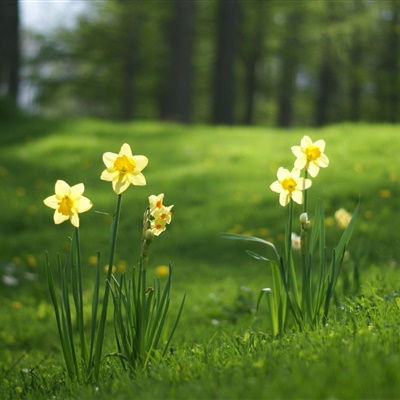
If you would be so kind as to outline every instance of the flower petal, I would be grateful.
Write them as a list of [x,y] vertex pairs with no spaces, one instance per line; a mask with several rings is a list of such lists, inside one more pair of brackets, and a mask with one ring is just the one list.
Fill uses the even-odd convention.
[[283,190],[282,185],[278,182],[280,181],[276,181],[274,182],[270,185],[270,189],[275,192],[277,193],[281,193]]
[[118,156],[119,155],[111,152],[107,152],[105,153],[104,153],[102,158],[104,163],[108,169],[114,166],[114,163]]
[[100,179],[106,181],[111,181],[117,178],[119,174],[119,172],[117,171],[113,171],[111,172],[107,169],[102,172]]
[[53,209],[58,209],[59,205],[59,201],[56,195],[52,195],[43,200],[44,204],[49,207]]
[[80,199],[75,201],[75,206],[77,209],[79,213],[81,213],[89,210],[93,205],[91,201],[86,197],[85,196],[81,196]]
[[279,181],[282,181],[289,176],[290,176],[290,172],[286,169],[282,167],[280,167],[277,172],[277,177]]
[[142,155],[137,155],[139,156],[134,156],[132,157],[134,161],[136,164],[136,169],[140,171],[144,169],[146,167],[148,163],[148,159],[147,157]]
[[133,157],[132,153],[131,148],[128,143],[124,143],[121,147],[119,154],[119,156],[125,155],[129,158],[131,158]]
[[70,216],[62,214],[57,211],[55,211],[54,216],[54,223],[57,224],[61,224],[61,223],[66,221],[70,218],[68,217]]
[[135,175],[133,174],[126,174],[126,177],[129,182],[130,183],[134,185],[141,186],[147,185],[146,184],[146,180],[143,174],[141,173]]
[[55,191],[56,195],[60,195],[62,196],[69,195],[70,186],[64,181],[62,180],[57,180],[55,186]]
[[279,198],[280,205],[284,207],[285,206],[289,203],[290,199],[290,196],[288,192],[284,190],[284,191],[281,192]]
[[80,197],[83,193],[85,188],[83,183],[82,183],[74,185],[70,189],[70,195],[72,199],[76,199]]
[[319,170],[319,166],[316,163],[312,162],[310,162],[307,170],[310,175],[315,178],[318,174]]
[[79,228],[79,217],[78,213],[73,212],[70,217],[70,220],[73,226],[76,226],[74,227]]
[[292,198],[296,203],[301,204],[303,203],[303,192],[300,190],[296,190],[292,192]]

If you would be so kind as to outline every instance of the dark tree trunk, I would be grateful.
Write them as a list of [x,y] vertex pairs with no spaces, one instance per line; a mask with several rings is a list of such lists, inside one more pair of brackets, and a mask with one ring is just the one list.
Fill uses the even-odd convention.
[[390,9],[390,19],[384,23],[385,35],[385,42],[382,47],[379,68],[376,75],[378,77],[377,82],[378,120],[394,123],[400,120],[399,112],[400,104],[400,96],[399,92],[400,78],[400,74],[399,70],[400,64],[400,35],[399,31],[400,15],[400,4],[396,2],[392,2]]
[[245,62],[245,88],[244,92],[245,98],[245,104],[244,125],[250,125],[253,123],[254,107],[254,103],[257,86],[257,68],[261,60],[263,43],[265,21],[264,4],[266,3],[261,2],[257,10],[257,14],[255,20],[254,36],[250,38],[251,42],[245,45],[250,46]]
[[331,64],[330,57],[327,53],[323,58],[323,59],[318,78],[318,93],[316,98],[315,109],[315,120],[316,126],[322,126],[330,122],[330,112],[333,107],[332,103],[334,98],[337,93],[338,89],[338,85],[335,73]]
[[281,127],[289,127],[293,124],[294,108],[293,104],[296,87],[296,74],[299,61],[299,38],[302,18],[299,10],[295,10],[289,13],[285,31],[285,35],[282,42],[281,61],[281,73],[278,84],[278,107],[277,124]]
[[19,85],[20,52],[19,33],[19,5],[18,0],[4,0],[0,2],[0,94],[4,93],[8,97],[15,103],[17,102]]
[[188,0],[184,1],[178,0],[174,0],[173,7],[173,17],[172,22],[168,27],[169,44],[171,57],[171,61],[169,65],[169,69],[166,73],[167,78],[166,89],[162,96],[160,113],[162,119],[173,120],[190,124],[192,116],[192,101],[193,67],[192,63],[194,34],[195,4],[195,0]]
[[135,72],[137,65],[137,35],[136,30],[134,25],[127,33],[127,44],[123,62],[123,74],[124,78],[121,96],[121,116],[122,120],[127,121],[131,120],[134,115],[135,85],[134,86],[135,78]]
[[228,1],[224,0],[220,0],[219,3],[217,19],[217,42],[213,89],[213,99],[212,122],[216,124],[234,124],[235,89],[235,71],[236,47],[239,18],[239,0],[234,0]]

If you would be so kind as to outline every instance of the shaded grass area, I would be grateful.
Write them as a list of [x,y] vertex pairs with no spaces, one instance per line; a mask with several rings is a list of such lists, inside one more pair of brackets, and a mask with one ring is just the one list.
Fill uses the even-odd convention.
[[[395,378],[399,362],[399,279],[397,263],[399,254],[397,198],[400,190],[396,143],[398,127],[389,125],[341,125],[318,129],[294,129],[289,131],[267,128],[186,126],[145,122],[123,124],[91,120],[54,121],[22,119],[0,123],[0,199],[2,204],[0,253],[1,273],[11,264],[19,268],[12,273],[18,280],[18,286],[8,286],[1,282],[0,321],[2,398],[75,398],[78,394],[90,398],[128,397],[131,392],[139,399],[167,398],[396,398],[400,388]],[[186,305],[168,360],[132,381],[121,371],[114,372],[105,364],[103,373],[106,384],[99,393],[92,388],[78,389],[66,381],[52,311],[44,281],[44,254],[47,250],[54,265],[57,252],[65,255],[72,229],[68,223],[54,227],[51,210],[43,205],[42,200],[53,192],[56,179],[65,179],[70,185],[85,182],[85,194],[94,204],[93,211],[81,215],[81,234],[87,302],[89,306],[94,269],[89,259],[99,250],[106,265],[110,223],[116,199],[110,184],[99,179],[103,166],[101,156],[106,151],[117,152],[124,141],[131,145],[134,154],[145,154],[150,160],[144,172],[148,186],[129,188],[123,199],[117,261],[129,269],[138,262],[142,215],[149,195],[165,192],[165,205],[174,204],[173,223],[151,246],[149,270],[153,274],[156,266],[173,261],[173,306],[187,293]],[[341,232],[333,219],[334,212],[342,206],[351,212],[361,198],[361,216],[349,250],[353,253],[361,252],[362,295],[345,303],[340,286],[336,306],[338,321],[315,332],[291,333],[279,340],[272,340],[265,320],[254,312],[259,289],[269,285],[269,267],[246,256],[245,249],[268,255],[268,251],[256,244],[225,241],[217,236],[218,232],[231,231],[261,236],[281,246],[286,209],[279,206],[277,195],[269,190],[279,166],[291,169],[294,159],[289,147],[298,144],[305,133],[315,140],[323,137],[331,164],[314,179],[310,194],[311,211],[317,197],[324,197],[326,206],[328,242],[333,245]],[[110,337],[105,350],[114,351]],[[35,273],[38,279],[31,282],[29,273]],[[373,291],[365,282],[372,282]]]

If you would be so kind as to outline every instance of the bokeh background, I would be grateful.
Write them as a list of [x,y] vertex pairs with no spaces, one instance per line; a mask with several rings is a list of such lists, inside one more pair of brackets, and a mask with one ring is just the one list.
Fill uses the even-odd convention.
[[186,123],[260,125],[287,127],[296,126],[318,126],[345,121],[398,122],[399,116],[400,2],[380,0],[350,0],[344,1],[204,0],[128,1],[124,0],[72,1],[42,1],[14,0],[0,2],[0,94],[2,98],[0,113],[3,117],[12,112],[12,104],[18,104],[28,111],[50,116],[90,116],[123,120],[143,119],[177,121]]

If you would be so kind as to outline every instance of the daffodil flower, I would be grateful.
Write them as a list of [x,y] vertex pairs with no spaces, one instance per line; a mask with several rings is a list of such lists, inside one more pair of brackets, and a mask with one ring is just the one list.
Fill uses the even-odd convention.
[[291,241],[292,249],[295,250],[300,250],[301,248],[301,237],[295,233],[293,231],[291,234]]
[[150,214],[152,215],[163,207],[163,202],[164,194],[162,193],[158,195],[152,195],[148,197],[150,210]]
[[107,168],[101,173],[101,179],[107,181],[111,181],[114,192],[118,195],[122,193],[128,188],[130,184],[141,186],[147,185],[144,175],[140,172],[148,165],[148,158],[142,155],[133,156],[130,146],[125,143],[122,146],[118,154],[107,152],[103,154],[103,161]]
[[161,219],[165,220],[168,225],[170,223],[172,218],[172,214],[171,210],[173,206],[172,204],[171,206],[165,207],[167,206],[162,206],[161,208],[156,210],[153,215],[155,219],[161,218]]
[[167,222],[166,220],[160,217],[151,221],[150,224],[151,231],[155,236],[159,236],[164,230],[165,232]]
[[312,177],[316,177],[319,171],[320,167],[324,168],[329,165],[329,161],[328,157],[324,154],[325,144],[325,140],[318,140],[314,143],[308,136],[304,136],[301,140],[301,146],[292,146],[291,149],[293,153],[297,158],[295,162],[294,168],[301,169],[305,168]]
[[279,201],[281,206],[286,206],[292,198],[297,204],[302,204],[303,200],[303,190],[307,189],[311,186],[312,182],[308,179],[300,178],[300,170],[294,168],[291,172],[284,168],[280,167],[277,172],[277,181],[273,182],[270,186],[271,190],[275,192],[280,194]]
[[82,183],[70,187],[64,180],[57,180],[55,187],[55,195],[47,197],[44,201],[45,205],[55,210],[54,219],[55,224],[59,224],[69,219],[74,227],[79,227],[79,218],[78,214],[89,210],[93,205],[90,200],[82,195],[84,191],[84,184]]

